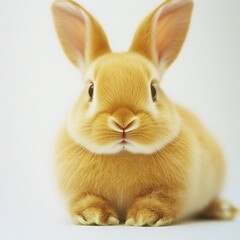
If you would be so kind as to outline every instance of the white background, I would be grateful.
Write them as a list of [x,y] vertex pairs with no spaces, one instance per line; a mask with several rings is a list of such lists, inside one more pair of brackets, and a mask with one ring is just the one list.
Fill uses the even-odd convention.
[[[53,147],[57,132],[64,121],[73,103],[78,96],[81,86],[81,75],[68,61],[64,55],[55,33],[50,8],[51,1],[47,0],[36,1],[32,0],[10,0],[6,1],[0,0],[0,7],[0,239],[130,239],[172,239],[170,237],[202,239],[240,239],[239,220],[227,223],[211,222],[197,222],[162,228],[106,227],[90,227],[72,226],[64,205],[56,187],[53,168]],[[187,40],[179,57],[166,74],[162,84],[168,96],[173,100],[181,103],[193,110],[219,140],[224,150],[228,165],[228,176],[223,194],[225,198],[240,206],[240,157],[239,146],[240,124],[240,14],[240,0],[196,0],[191,27]],[[137,26],[145,15],[162,2],[159,0],[114,0],[82,0],[78,2],[85,7],[100,21],[107,33],[113,50],[122,51],[127,49]]]

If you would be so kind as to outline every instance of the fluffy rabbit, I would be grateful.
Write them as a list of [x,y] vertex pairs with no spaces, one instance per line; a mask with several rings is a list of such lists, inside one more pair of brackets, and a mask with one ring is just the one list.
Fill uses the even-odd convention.
[[192,0],[170,0],[163,3],[146,17],[137,30],[128,52],[120,53],[112,53],[104,32],[98,22],[82,7],[70,0],[56,0],[52,6],[54,20],[59,38],[66,55],[73,64],[82,70],[83,76],[83,89],[67,120],[65,125],[61,131],[57,141],[56,164],[60,188],[67,200],[70,214],[74,222],[79,224],[114,225],[124,221],[126,225],[147,226],[160,226],[169,224],[194,215],[201,214],[213,218],[221,219],[232,218],[237,211],[230,203],[217,199],[224,181],[225,165],[222,152],[217,142],[192,113],[180,106],[173,104],[164,93],[159,85],[164,72],[171,64],[179,53],[188,31],[193,5]]

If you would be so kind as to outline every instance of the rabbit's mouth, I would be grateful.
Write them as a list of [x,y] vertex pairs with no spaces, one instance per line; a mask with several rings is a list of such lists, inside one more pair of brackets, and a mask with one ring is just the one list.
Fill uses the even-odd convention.
[[124,138],[120,143],[120,144],[125,145],[128,143]]
[[144,153],[143,152],[142,150],[143,150],[141,146],[138,146],[138,144],[133,142],[126,138],[124,139],[122,139],[112,146],[112,150],[116,153],[124,152],[128,152],[134,154]]

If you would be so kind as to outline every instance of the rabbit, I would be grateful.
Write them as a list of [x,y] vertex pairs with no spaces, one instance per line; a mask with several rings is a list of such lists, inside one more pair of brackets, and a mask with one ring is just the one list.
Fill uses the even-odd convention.
[[128,51],[119,53],[112,53],[107,38],[101,26],[89,12],[72,0],[55,0],[52,5],[53,17],[57,33],[64,51],[70,62],[81,71],[83,88],[79,96],[58,136],[56,146],[56,170],[59,187],[67,203],[69,214],[74,223],[84,225],[116,225],[120,223],[124,223],[129,226],[159,226],[170,225],[185,219],[199,215],[210,218],[219,219],[232,219],[238,211],[232,204],[227,201],[219,199],[225,176],[225,163],[222,151],[216,140],[193,114],[182,106],[173,103],[166,95],[160,87],[161,80],[166,69],[173,63],[180,51],[188,31],[194,2],[190,0],[167,0],[150,13],[138,27]]

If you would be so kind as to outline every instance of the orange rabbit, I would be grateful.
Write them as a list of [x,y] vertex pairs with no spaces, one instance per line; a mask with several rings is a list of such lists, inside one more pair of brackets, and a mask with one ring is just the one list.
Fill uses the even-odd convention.
[[169,224],[194,215],[201,214],[211,218],[222,219],[233,218],[237,211],[229,202],[218,199],[224,180],[225,164],[221,150],[215,139],[189,111],[184,108],[174,104],[170,101],[159,86],[163,74],[175,59],[179,53],[188,31],[193,5],[192,0],[170,0],[163,3],[147,16],[137,30],[128,53],[112,53],[103,30],[97,21],[83,8],[71,0],[56,0],[52,6],[53,14],[57,32],[63,48],[70,61],[83,72],[83,89],[66,122],[60,133],[57,143],[56,164],[60,188],[66,198],[73,221],[80,224],[114,225],[124,221],[126,225],[147,226],[160,226]]

